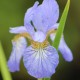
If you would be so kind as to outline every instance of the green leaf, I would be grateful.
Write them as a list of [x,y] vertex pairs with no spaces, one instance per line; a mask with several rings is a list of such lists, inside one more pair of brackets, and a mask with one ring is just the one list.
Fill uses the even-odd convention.
[[[57,31],[56,34],[53,44],[53,45],[57,50],[58,48],[61,37],[63,33],[64,28],[67,17],[69,9],[70,4],[70,0],[68,0],[64,10],[60,20],[59,26]],[[50,80],[50,78],[42,78],[44,79],[39,79],[42,80]]]
[[60,21],[58,29],[54,40],[53,45],[57,50],[58,48],[61,37],[62,36],[65,24],[68,13],[70,4],[70,0],[68,0],[64,10],[61,18]]
[[4,80],[12,80],[11,76],[8,70],[6,59],[2,48],[1,41],[0,43],[0,69],[3,79]]

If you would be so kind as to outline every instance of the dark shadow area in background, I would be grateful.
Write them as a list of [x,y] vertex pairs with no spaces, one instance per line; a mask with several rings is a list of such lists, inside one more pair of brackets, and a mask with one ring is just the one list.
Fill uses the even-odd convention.
[[0,80],[2,80],[2,77],[0,72]]

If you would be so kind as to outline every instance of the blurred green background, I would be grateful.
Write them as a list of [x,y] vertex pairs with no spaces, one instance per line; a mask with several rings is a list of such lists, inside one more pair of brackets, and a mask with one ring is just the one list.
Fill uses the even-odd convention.
[[[71,4],[68,16],[66,23],[65,29],[64,31],[64,35],[66,42],[71,49],[73,53],[74,59],[73,61],[69,63],[67,61],[66,63],[64,59],[63,59],[61,54],[59,52],[60,58],[60,62],[56,70],[56,73],[52,76],[51,80],[80,80],[80,0],[71,0]],[[10,27],[14,27],[23,25],[24,15],[27,9],[33,5],[36,0],[0,0],[0,39],[2,43],[2,44],[5,54],[7,61],[9,57],[12,49],[11,39],[12,39],[14,35],[9,33],[9,29]],[[20,70],[19,72],[11,73],[13,78],[13,80],[36,80],[36,79],[27,74],[27,72],[24,66],[22,60],[20,66]],[[60,7],[60,17],[62,13],[62,11],[63,11],[67,0],[57,0],[58,3]],[[41,0],[37,0],[41,3],[43,1]],[[0,73],[0,78],[1,78],[1,74]],[[1,80],[3,79],[0,79]]]

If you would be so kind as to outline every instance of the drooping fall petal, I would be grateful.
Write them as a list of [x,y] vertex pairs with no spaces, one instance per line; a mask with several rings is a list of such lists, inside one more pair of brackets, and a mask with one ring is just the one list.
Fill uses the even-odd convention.
[[16,41],[12,41],[13,47],[10,58],[9,57],[8,63],[8,67],[11,72],[19,71],[20,61],[23,55],[27,44],[25,38],[21,37]]
[[30,75],[35,77],[36,78],[42,78],[47,77],[51,77],[51,75],[55,73],[55,70],[59,62],[59,57],[57,52],[55,48],[51,46],[45,47],[46,48],[35,49],[31,46],[29,46],[26,50],[24,55],[23,56],[23,61],[25,66],[27,70]]

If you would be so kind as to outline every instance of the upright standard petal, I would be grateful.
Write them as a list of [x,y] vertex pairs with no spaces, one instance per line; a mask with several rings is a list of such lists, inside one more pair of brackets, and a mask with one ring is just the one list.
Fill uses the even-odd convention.
[[15,41],[12,42],[13,46],[13,51],[12,49],[11,55],[8,61],[8,66],[10,71],[12,72],[19,71],[19,67],[21,58],[24,53],[25,49],[27,44],[25,38],[21,37],[16,41],[14,42]]
[[52,74],[56,73],[55,72],[55,70],[59,62],[59,57],[57,52],[56,49],[51,46],[46,47],[43,49],[39,48],[41,49],[35,49],[31,46],[27,48],[25,54],[23,56],[23,61],[25,66],[27,70],[30,75],[36,78],[46,78],[44,77],[48,78],[52,76]]
[[24,33],[28,31],[27,30],[24,26],[18,26],[20,27],[10,28],[9,32],[12,33],[16,34],[20,33]]
[[65,42],[63,37],[62,36],[59,47],[59,51],[60,51],[64,59],[69,62],[73,60],[73,56],[71,51]]
[[34,7],[29,8],[25,14],[24,20],[24,24],[26,27],[27,24],[31,24],[31,23],[33,16],[34,13],[39,3],[37,0],[34,5],[32,6]]
[[34,28],[31,22],[36,9],[39,3],[37,0],[34,5],[32,6],[34,7],[29,8],[25,14],[24,21],[24,25],[26,28],[28,33],[32,36],[33,36],[34,32]]
[[46,32],[47,28],[51,27],[52,26],[57,22],[59,15],[59,8],[57,3],[56,0],[44,0],[42,4],[39,6],[37,7],[39,8],[37,8],[32,20],[34,25],[37,30],[41,30]]
[[[73,56],[71,51],[70,48],[69,48],[64,40],[64,37],[62,36],[60,41],[59,48],[58,48],[62,55],[65,60],[69,62],[73,60]],[[53,42],[56,34],[51,34],[50,37]]]

